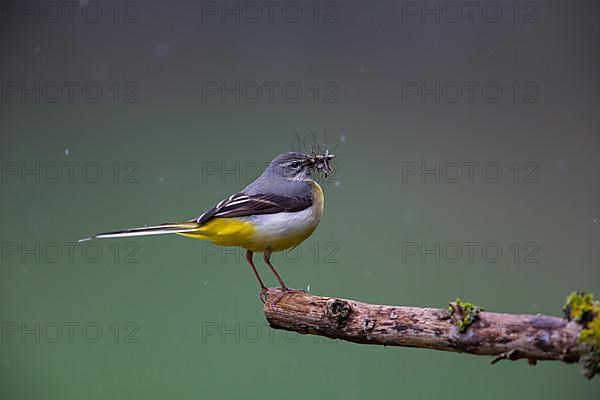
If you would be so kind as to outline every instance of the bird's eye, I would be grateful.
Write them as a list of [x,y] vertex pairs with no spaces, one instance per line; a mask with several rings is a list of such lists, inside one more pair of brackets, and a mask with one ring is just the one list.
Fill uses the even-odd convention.
[[292,168],[298,168],[300,165],[300,163],[296,161],[295,161],[290,164]]

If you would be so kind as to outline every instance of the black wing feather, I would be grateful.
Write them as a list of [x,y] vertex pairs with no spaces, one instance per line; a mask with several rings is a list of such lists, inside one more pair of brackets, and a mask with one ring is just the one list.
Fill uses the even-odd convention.
[[309,207],[313,204],[312,196],[289,196],[274,194],[259,194],[247,195],[240,192],[222,201],[214,207],[200,216],[196,221],[202,224],[215,217],[227,218],[266,214],[270,214],[280,212],[294,212],[303,210]]

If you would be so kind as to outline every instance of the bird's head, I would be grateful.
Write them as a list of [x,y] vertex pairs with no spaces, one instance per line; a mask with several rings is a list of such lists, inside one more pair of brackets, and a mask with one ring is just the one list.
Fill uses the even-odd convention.
[[327,151],[324,155],[316,154],[306,154],[298,152],[290,152],[281,154],[274,159],[270,164],[268,169],[269,173],[288,179],[303,179],[307,177],[312,177],[311,172],[323,172],[326,174],[332,170],[330,162],[335,156]]

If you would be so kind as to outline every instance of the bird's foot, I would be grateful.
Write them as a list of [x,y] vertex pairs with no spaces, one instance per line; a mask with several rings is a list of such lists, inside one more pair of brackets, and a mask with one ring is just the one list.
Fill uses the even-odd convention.
[[298,292],[305,293],[307,292],[303,289],[298,289],[285,287],[281,287],[280,290],[285,293],[289,293]]
[[278,296],[273,300],[273,304],[277,304],[283,297],[284,295],[294,293],[306,293],[306,291],[302,289],[298,289],[290,288],[284,286],[284,287],[279,288],[277,289],[279,293],[275,296]]
[[268,298],[268,288],[264,287],[260,290],[259,295],[259,297],[262,302],[265,303],[267,302]]
[[276,304],[285,294],[297,292],[302,293],[306,293],[306,291],[302,289],[297,289],[285,287],[281,287],[279,288],[262,288],[259,293],[259,297],[263,303],[267,303],[269,296],[269,292],[276,297],[272,304]]

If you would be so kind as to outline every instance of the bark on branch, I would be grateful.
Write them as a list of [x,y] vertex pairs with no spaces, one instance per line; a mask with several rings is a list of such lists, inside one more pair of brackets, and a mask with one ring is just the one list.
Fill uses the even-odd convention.
[[[369,304],[346,299],[316,296],[301,291],[283,292],[272,287],[268,292],[268,299],[264,306],[264,313],[271,327],[306,334],[313,334],[363,344],[412,347],[465,353],[495,357],[493,363],[502,359],[527,359],[532,365],[541,360],[558,360],[569,363],[577,362],[590,363],[590,352],[598,357],[597,351],[579,342],[579,337],[582,327],[579,323],[558,317],[541,315],[519,315],[479,311],[450,302],[451,309],[442,309]],[[598,371],[597,359],[591,359],[593,369],[584,370],[585,375],[590,378]]]

